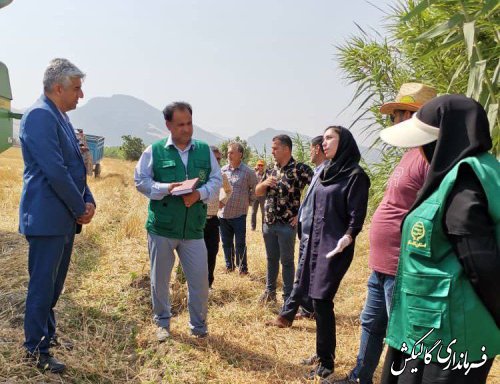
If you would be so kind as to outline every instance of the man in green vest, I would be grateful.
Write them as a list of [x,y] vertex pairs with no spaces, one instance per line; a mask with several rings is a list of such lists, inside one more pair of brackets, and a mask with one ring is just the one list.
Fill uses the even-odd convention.
[[[170,135],[146,148],[138,162],[135,171],[135,183],[138,190],[150,199],[146,225],[151,268],[151,289],[154,318],[157,325],[157,340],[163,343],[170,335],[171,308],[169,296],[169,285],[172,269],[175,261],[174,250],[176,250],[188,283],[188,305],[190,317],[190,328],[193,335],[197,337],[207,336],[208,280],[207,251],[204,241],[204,230],[207,208],[206,202],[218,195],[222,182],[220,168],[212,152],[206,143],[193,139],[192,107],[184,102],[175,102],[166,106],[163,112]],[[172,195],[172,189],[180,185],[184,180],[199,178],[193,192],[181,195]]]

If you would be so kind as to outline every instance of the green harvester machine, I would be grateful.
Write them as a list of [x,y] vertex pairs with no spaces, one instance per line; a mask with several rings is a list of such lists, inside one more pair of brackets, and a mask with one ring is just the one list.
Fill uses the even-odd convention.
[[[11,147],[14,141],[13,134],[13,119],[20,119],[22,115],[11,111],[11,106],[12,94],[11,90],[8,70],[6,65],[0,61],[0,153]],[[12,0],[0,0],[0,8],[3,8],[12,2]]]
[[0,153],[11,147],[14,141],[13,134],[13,119],[19,119],[23,116],[20,114],[11,112],[10,108],[12,97],[7,66],[0,61]]

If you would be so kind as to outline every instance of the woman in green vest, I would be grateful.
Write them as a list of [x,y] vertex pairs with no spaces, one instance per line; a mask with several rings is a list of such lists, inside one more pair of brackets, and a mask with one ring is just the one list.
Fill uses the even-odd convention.
[[392,145],[403,147],[419,147],[430,164],[429,174],[415,203],[403,222],[401,252],[396,279],[386,340],[389,347],[382,376],[382,383],[485,383],[494,358],[500,351],[500,301],[497,296],[500,291],[500,167],[498,161],[487,152],[492,146],[487,114],[479,103],[462,95],[446,95],[434,99],[425,104],[411,119],[381,131],[381,139]]

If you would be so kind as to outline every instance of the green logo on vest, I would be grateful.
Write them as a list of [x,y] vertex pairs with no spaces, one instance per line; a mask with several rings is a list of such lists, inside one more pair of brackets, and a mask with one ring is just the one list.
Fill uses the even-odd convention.
[[206,170],[202,169],[199,172],[199,181],[201,182],[205,182],[207,177],[207,175]]
[[426,231],[425,232],[425,227],[422,221],[417,221],[412,227],[410,233],[412,238],[413,239],[408,241],[408,244],[417,248],[426,248],[427,246],[426,242],[422,242],[421,240],[425,237]]

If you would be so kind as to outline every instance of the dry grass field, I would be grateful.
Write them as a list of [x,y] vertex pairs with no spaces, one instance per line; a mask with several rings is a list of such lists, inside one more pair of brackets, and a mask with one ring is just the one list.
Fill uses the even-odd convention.
[[[247,233],[250,276],[240,277],[236,274],[226,274],[221,251],[218,256],[214,289],[209,298],[209,338],[197,339],[190,336],[186,306],[186,287],[176,282],[173,287],[173,306],[176,314],[171,323],[172,338],[163,344],[156,343],[149,298],[149,266],[144,225],[147,200],[135,190],[133,182],[133,163],[105,158],[101,178],[89,180],[98,205],[96,217],[77,238],[65,290],[56,308],[60,335],[73,341],[76,347],[71,351],[57,351],[57,356],[67,363],[68,369],[63,375],[43,374],[23,361],[23,317],[25,293],[27,285],[27,247],[24,238],[17,233],[17,215],[21,186],[22,160],[19,149],[11,149],[0,155],[0,383],[302,383],[301,376],[309,370],[298,362],[314,352],[315,326],[313,321],[299,320],[289,329],[268,328],[263,324],[275,316],[279,308],[260,305],[257,301],[264,288],[265,276],[265,254],[261,231]],[[354,261],[342,284],[336,299],[338,342],[336,368],[336,376],[343,377],[354,364],[359,340],[359,316],[365,297],[365,286],[369,271],[367,264],[368,249],[365,230],[359,239]],[[498,361],[490,377],[490,383],[500,382]]]

